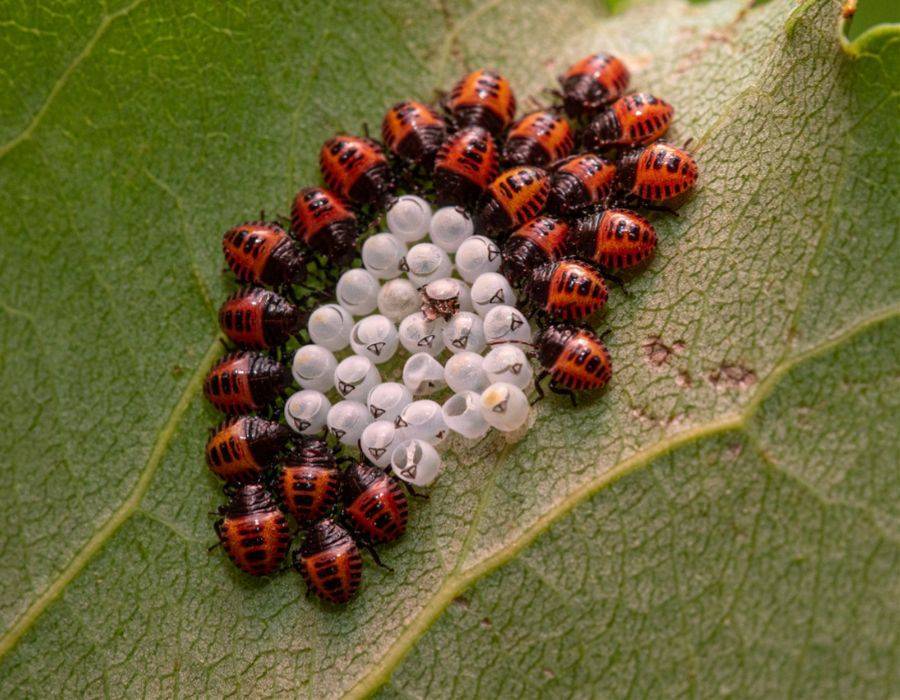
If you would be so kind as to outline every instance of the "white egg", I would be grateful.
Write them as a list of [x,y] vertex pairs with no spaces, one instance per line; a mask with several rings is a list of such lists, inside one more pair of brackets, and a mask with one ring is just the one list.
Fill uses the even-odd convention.
[[516,345],[505,343],[492,348],[485,357],[482,366],[490,383],[505,382],[515,385],[524,391],[530,384],[533,378],[533,368],[524,351]]
[[310,389],[321,392],[327,392],[332,388],[334,371],[337,365],[337,360],[331,351],[320,345],[304,345],[295,352],[292,363],[292,375],[302,389]]
[[487,272],[478,276],[471,288],[472,302],[476,312],[483,316],[494,307],[500,305],[516,305],[516,296],[509,282],[502,274],[495,272]]
[[393,449],[390,461],[393,473],[400,479],[415,486],[426,487],[434,483],[441,471],[442,463],[440,456],[432,445],[424,441],[413,439],[402,442]]
[[487,344],[491,346],[503,343],[515,343],[527,345],[532,342],[532,330],[529,322],[522,312],[513,306],[503,304],[491,307],[484,316],[484,331]]
[[363,268],[354,268],[343,273],[338,281],[335,292],[338,303],[354,316],[364,316],[374,311],[377,305],[377,298],[379,290],[379,283],[372,274]]
[[387,211],[386,220],[389,230],[403,242],[408,243],[420,240],[427,235],[432,214],[431,206],[422,198],[412,195],[404,195],[397,198]]
[[364,403],[370,390],[382,381],[379,372],[372,361],[366,357],[353,355],[341,361],[337,366],[334,372],[334,385],[341,397],[346,400]]
[[380,313],[397,324],[407,316],[420,310],[422,299],[421,294],[413,284],[406,278],[398,278],[386,282],[381,288],[377,297],[377,306]]
[[444,419],[450,429],[468,439],[482,438],[491,428],[482,415],[480,394],[472,391],[467,391],[455,394],[445,401],[442,408]]
[[345,401],[334,404],[329,410],[326,421],[329,431],[343,444],[349,446],[356,446],[361,437],[363,431],[372,421],[370,414],[364,405],[355,401]]
[[473,235],[474,231],[474,224],[470,216],[462,209],[458,207],[444,207],[437,210],[431,219],[429,232],[431,241],[449,253],[455,253],[464,240]]
[[530,410],[529,402],[523,391],[515,385],[504,382],[497,382],[489,386],[481,395],[480,403],[483,417],[492,427],[504,432],[514,431],[524,425],[528,418]]
[[476,352],[464,351],[452,355],[444,365],[444,375],[446,383],[454,392],[474,391],[479,392],[488,386],[489,382],[483,367],[484,358]]
[[400,413],[402,409],[413,401],[412,393],[402,384],[395,382],[386,382],[377,385],[370,390],[366,402],[368,408],[373,419],[393,422]]
[[434,321],[428,321],[422,312],[417,312],[404,318],[399,327],[399,334],[400,342],[409,353],[416,353],[423,352],[436,357],[445,349],[442,334],[444,323],[440,318]]
[[291,395],[285,403],[284,410],[285,420],[290,428],[303,435],[312,435],[320,433],[326,425],[327,416],[332,404],[322,392],[308,389],[304,389]]
[[465,281],[471,284],[483,273],[499,271],[502,261],[501,250],[493,241],[486,237],[478,235],[474,235],[465,239],[457,250],[454,259],[456,270]]
[[377,314],[362,319],[355,324],[351,332],[350,343],[352,350],[358,355],[366,357],[376,364],[381,364],[391,359],[396,352],[399,344],[398,331],[392,322],[385,316]]
[[445,326],[442,333],[444,346],[454,353],[469,351],[479,353],[483,351],[486,345],[482,319],[476,313],[461,311],[452,318]]
[[339,304],[328,304],[316,308],[310,315],[307,326],[310,337],[314,343],[334,352],[344,349],[349,345],[349,338],[353,323],[353,319],[350,313]]
[[397,431],[392,422],[384,420],[376,420],[365,427],[361,434],[359,447],[363,455],[374,464],[379,467],[386,467],[390,464],[393,448],[396,443]]
[[396,278],[401,274],[400,263],[407,252],[407,246],[397,237],[389,233],[378,233],[368,238],[363,244],[361,254],[363,265],[375,278],[384,280]]
[[436,445],[444,441],[448,434],[448,428],[444,420],[441,405],[431,400],[423,399],[414,401],[404,407],[394,422],[400,440],[414,439],[421,439]]
[[410,281],[417,287],[421,287],[432,281],[449,276],[452,272],[453,267],[449,257],[445,251],[431,243],[419,243],[410,248],[400,268],[405,271]]
[[413,354],[406,362],[402,374],[404,384],[414,396],[429,395],[441,389],[445,386],[443,367],[435,358],[424,352]]

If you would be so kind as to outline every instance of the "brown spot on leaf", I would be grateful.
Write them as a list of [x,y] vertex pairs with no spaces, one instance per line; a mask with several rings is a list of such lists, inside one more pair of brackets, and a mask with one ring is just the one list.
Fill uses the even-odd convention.
[[555,678],[556,676],[552,669],[545,667],[543,668],[542,669],[542,673],[546,678],[551,679]]
[[452,604],[462,609],[467,610],[469,609],[470,603],[466,597],[462,596],[458,596],[452,599]]
[[746,389],[757,382],[757,375],[753,370],[740,365],[723,364],[708,374],[707,379],[716,389]]
[[673,352],[673,348],[663,343],[661,338],[657,336],[651,336],[642,345],[647,359],[650,364],[654,366],[659,367],[668,362],[669,358]]
[[488,617],[484,617],[480,622],[481,627],[488,629],[492,628],[492,622],[490,618]]
[[688,389],[692,387],[692,378],[690,374],[687,370],[680,370],[676,376],[675,381],[678,386],[682,388]]

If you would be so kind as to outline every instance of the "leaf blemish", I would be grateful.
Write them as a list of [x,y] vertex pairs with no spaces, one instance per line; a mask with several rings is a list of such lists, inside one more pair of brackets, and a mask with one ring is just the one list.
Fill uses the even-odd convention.
[[685,347],[683,341],[677,341],[671,346],[666,345],[659,336],[650,336],[642,345],[647,360],[652,366],[659,367],[667,363],[672,355],[682,351]]
[[758,380],[755,371],[749,368],[739,365],[722,364],[706,376],[708,380],[717,390],[732,389],[746,389],[755,384]]

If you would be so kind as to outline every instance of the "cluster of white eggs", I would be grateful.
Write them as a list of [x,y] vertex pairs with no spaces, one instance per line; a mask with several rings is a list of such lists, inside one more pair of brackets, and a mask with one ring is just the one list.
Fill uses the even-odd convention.
[[[321,305],[309,316],[308,329],[312,344],[300,347],[293,357],[292,372],[301,389],[285,402],[285,417],[292,430],[305,435],[321,434],[326,428],[344,445],[360,447],[366,458],[379,467],[391,467],[397,477],[415,486],[428,486],[438,477],[442,462],[437,449],[452,431],[468,439],[482,438],[491,427],[504,432],[518,432],[530,418],[527,394],[534,373],[523,348],[533,340],[529,320],[516,307],[515,293],[500,271],[501,253],[493,240],[475,234],[473,220],[460,208],[447,207],[436,210],[418,196],[399,197],[386,214],[388,232],[374,234],[365,241],[361,253],[363,267],[345,271],[336,287],[337,303]],[[384,381],[379,366],[393,359],[401,347],[408,355],[398,381]],[[448,388],[454,393],[441,404],[429,398]],[[348,349],[353,352],[339,361],[335,354]],[[340,398],[334,403],[328,397],[332,391]]]

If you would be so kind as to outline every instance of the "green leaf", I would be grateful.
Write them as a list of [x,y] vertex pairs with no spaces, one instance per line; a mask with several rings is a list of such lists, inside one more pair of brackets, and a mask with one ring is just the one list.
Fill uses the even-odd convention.
[[[7,697],[54,695],[359,695],[374,691],[413,696],[601,695],[896,696],[900,493],[896,466],[900,343],[897,232],[899,35],[896,27],[874,29],[850,44],[840,40],[837,2],[776,0],[754,7],[727,0],[701,5],[655,0],[610,19],[593,2],[449,4],[414,1],[264,8],[240,3],[132,3],[21,4],[0,19],[0,189],[2,381],[6,486],[0,493],[0,692]],[[377,124],[385,107],[403,96],[428,97],[468,66],[491,64],[509,75],[521,96],[539,93],[569,61],[600,46],[623,54],[635,69],[634,85],[667,97],[678,109],[674,141],[693,137],[703,181],[678,218],[659,217],[660,250],[646,271],[628,280],[628,297],[614,289],[605,321],[616,372],[608,392],[576,409],[548,398],[524,440],[455,447],[429,503],[415,503],[409,536],[381,551],[396,572],[367,567],[362,595],[340,611],[306,599],[297,575],[251,581],[206,548],[212,541],[209,515],[222,499],[200,456],[207,426],[217,418],[198,396],[201,379],[218,354],[214,310],[232,284],[221,274],[220,231],[262,209],[282,213],[295,189],[314,180],[317,145],[333,131]]]

